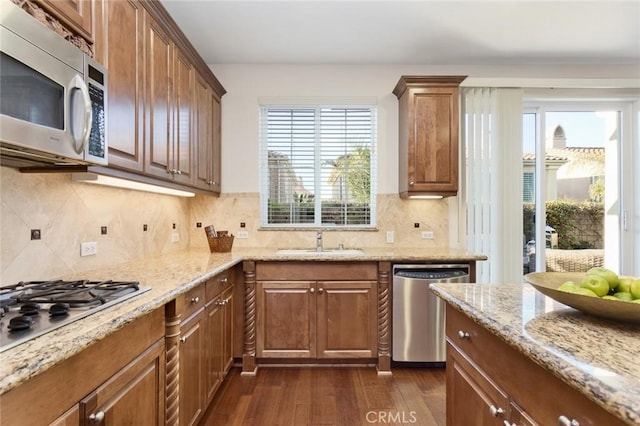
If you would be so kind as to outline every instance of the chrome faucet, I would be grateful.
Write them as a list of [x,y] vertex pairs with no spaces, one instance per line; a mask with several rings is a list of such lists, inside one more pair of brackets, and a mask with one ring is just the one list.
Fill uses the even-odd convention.
[[323,234],[322,230],[318,230],[317,232],[316,239],[316,251],[318,252],[322,252],[323,250]]

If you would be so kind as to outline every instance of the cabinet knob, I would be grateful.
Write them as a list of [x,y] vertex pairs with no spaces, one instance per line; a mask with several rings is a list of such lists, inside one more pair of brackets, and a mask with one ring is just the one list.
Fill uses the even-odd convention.
[[89,420],[92,422],[101,422],[103,421],[105,417],[105,413],[102,411],[98,411],[97,413],[93,413],[89,415]]
[[198,303],[199,301],[199,296],[198,296],[191,298],[190,302],[191,301],[193,303]]
[[580,425],[578,421],[574,419],[570,419],[567,417],[563,415],[561,415],[558,419],[558,425],[561,426],[578,426]]
[[464,339],[469,339],[470,337],[469,333],[465,331],[461,330],[459,330],[457,334],[458,334],[459,338]]
[[179,338],[180,342],[185,343],[187,341],[187,337],[185,336],[183,336]]
[[313,287],[309,289],[310,294],[311,293],[315,293],[315,287],[314,289]]
[[180,170],[176,170],[176,174],[179,175],[183,174],[182,173],[182,171]]
[[516,423],[512,423],[506,420],[505,419],[503,423],[504,425],[505,426],[517,426],[517,424]]
[[497,407],[493,405],[492,404],[489,408],[489,411],[492,417],[497,417],[502,415],[503,413],[504,415],[504,409],[500,408],[502,407]]
[[412,180],[410,183],[409,181],[409,186],[414,186],[415,184],[414,180],[413,182]]
[[228,282],[228,278],[224,278],[220,280],[221,284],[222,282],[223,284]]
[[324,289],[323,288],[319,288],[318,291],[319,293],[323,293],[324,291]]

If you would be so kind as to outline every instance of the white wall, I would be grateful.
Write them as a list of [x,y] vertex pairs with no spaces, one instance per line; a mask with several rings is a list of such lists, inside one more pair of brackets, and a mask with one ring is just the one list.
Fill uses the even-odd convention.
[[223,98],[222,105],[222,192],[227,193],[259,193],[258,166],[259,147],[258,142],[258,99],[262,97],[375,97],[378,103],[378,194],[398,193],[397,123],[397,100],[392,91],[401,75],[468,75],[462,86],[503,86],[547,87],[554,85],[561,87],[590,87],[604,85],[615,87],[628,85],[630,81],[639,82],[636,66],[617,65],[597,67],[559,66],[431,66],[409,65],[367,65],[357,66],[335,65],[289,65],[227,64],[211,66],[212,70],[228,92]]

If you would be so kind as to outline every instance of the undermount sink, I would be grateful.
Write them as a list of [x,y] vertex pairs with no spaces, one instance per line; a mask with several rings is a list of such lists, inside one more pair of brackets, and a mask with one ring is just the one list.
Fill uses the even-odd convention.
[[310,256],[319,255],[343,256],[356,255],[362,255],[365,253],[360,249],[323,249],[322,251],[318,251],[314,249],[280,249],[275,251],[276,255],[306,255]]

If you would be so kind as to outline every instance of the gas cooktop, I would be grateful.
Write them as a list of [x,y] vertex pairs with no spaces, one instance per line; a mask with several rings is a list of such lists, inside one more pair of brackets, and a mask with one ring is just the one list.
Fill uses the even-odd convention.
[[0,287],[0,352],[4,351],[94,313],[150,290],[150,287],[140,287],[137,281],[93,281],[83,280],[71,281],[55,280],[53,281],[36,281],[22,282],[12,285]]

